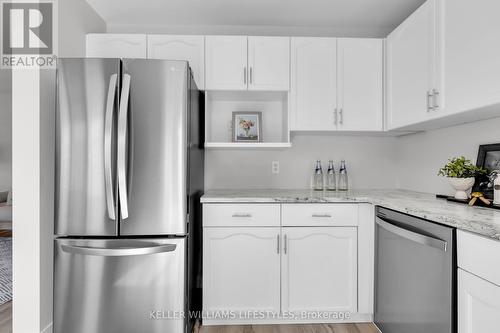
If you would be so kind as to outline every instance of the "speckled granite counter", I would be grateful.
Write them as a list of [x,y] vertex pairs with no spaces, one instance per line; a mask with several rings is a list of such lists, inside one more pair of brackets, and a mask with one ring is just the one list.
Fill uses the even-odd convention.
[[500,210],[478,207],[471,207],[461,204],[449,202],[443,199],[436,199],[435,194],[422,193],[403,190],[353,190],[345,192],[319,192],[308,190],[214,190],[206,192],[201,201],[205,203],[331,203],[340,202],[369,203],[406,213],[411,215],[447,225],[463,230],[469,231],[483,236],[500,240]]

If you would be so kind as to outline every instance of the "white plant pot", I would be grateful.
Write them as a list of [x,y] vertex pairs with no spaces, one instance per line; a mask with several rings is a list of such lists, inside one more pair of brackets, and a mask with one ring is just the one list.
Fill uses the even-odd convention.
[[475,182],[475,178],[474,177],[466,178],[450,178],[452,177],[448,178],[449,182],[451,185],[456,191],[454,198],[464,200],[469,199],[469,196],[468,191],[471,189]]

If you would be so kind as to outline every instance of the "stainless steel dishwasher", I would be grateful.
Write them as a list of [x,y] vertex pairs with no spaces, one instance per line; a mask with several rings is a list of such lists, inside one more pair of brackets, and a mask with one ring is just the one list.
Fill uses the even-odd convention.
[[387,209],[378,207],[376,217],[376,230],[375,311],[374,322],[383,333],[456,333],[456,313],[455,290],[456,280],[455,229]]

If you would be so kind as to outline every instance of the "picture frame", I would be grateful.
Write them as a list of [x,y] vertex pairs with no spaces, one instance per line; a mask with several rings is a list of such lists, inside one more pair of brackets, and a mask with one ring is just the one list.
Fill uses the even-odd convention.
[[262,142],[262,112],[248,111],[249,112],[242,111],[232,112],[232,142]]
[[493,199],[493,187],[487,187],[487,185],[490,181],[488,175],[494,170],[500,170],[500,142],[495,144],[480,145],[478,151],[478,155],[476,165],[484,168],[488,171],[487,175],[484,175],[477,177],[474,185],[472,191],[475,192],[482,192],[487,199]]

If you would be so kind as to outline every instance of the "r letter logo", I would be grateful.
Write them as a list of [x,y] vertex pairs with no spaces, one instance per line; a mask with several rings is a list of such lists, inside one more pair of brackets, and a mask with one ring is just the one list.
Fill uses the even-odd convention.
[[1,15],[2,21],[2,66],[11,66],[36,67],[50,66],[54,58],[54,3],[51,1],[29,2],[17,1],[2,1],[1,6],[2,11]]

